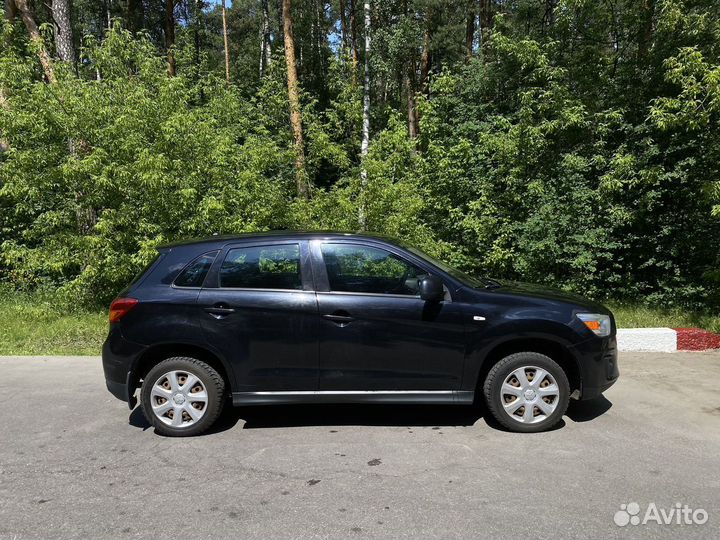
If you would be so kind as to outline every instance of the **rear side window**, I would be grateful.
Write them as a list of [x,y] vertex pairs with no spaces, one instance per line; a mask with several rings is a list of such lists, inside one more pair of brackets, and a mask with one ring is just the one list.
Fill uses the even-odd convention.
[[302,290],[302,283],[300,271],[300,252],[298,243],[285,245],[263,246],[230,249],[222,265],[220,271],[220,287],[231,288],[280,289]]
[[201,255],[188,264],[175,280],[174,285],[178,287],[201,287],[210,268],[218,252],[214,251]]

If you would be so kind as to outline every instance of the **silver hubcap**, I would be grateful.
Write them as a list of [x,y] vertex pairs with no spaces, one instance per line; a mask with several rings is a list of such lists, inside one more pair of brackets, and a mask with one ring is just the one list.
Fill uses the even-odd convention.
[[528,424],[541,422],[549,417],[555,410],[560,400],[559,388],[553,377],[544,369],[534,366],[524,366],[513,371],[504,381],[501,390],[501,403],[505,412],[515,421]]
[[175,427],[189,427],[199,421],[203,416],[207,408],[208,396],[206,389],[198,377],[188,372],[179,370],[165,373],[154,382],[151,391],[151,404],[153,412],[157,418],[167,425]]

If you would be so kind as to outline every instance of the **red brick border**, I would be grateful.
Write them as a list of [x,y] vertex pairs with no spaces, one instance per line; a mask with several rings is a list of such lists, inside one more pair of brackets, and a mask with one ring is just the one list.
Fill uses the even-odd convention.
[[710,349],[720,349],[720,335],[698,328],[676,328],[677,340],[677,350],[680,351],[684,350],[689,351],[700,351]]

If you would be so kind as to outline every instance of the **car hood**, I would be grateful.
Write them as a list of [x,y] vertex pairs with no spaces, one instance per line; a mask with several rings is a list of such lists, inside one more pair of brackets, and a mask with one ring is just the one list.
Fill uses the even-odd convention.
[[516,296],[528,297],[547,300],[558,301],[577,305],[601,313],[610,314],[609,310],[602,305],[594,301],[577,294],[546,286],[522,282],[502,280],[498,282],[502,285],[494,289],[492,289],[494,292]]

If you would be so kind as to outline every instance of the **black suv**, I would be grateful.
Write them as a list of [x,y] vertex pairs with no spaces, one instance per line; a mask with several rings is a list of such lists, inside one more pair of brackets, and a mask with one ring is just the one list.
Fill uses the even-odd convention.
[[612,314],[603,306],[573,295],[534,286],[471,277],[407,245],[378,236],[337,233],[277,232],[206,239],[162,246],[155,261],[110,305],[110,332],[103,348],[103,364],[108,390],[134,408],[138,386],[144,413],[160,434],[179,436],[199,434],[212,426],[229,395],[235,406],[288,403],[404,403],[471,404],[481,395],[496,420],[512,431],[533,432],[548,429],[560,421],[571,399],[593,399],[613,384],[618,377],[615,326]]

